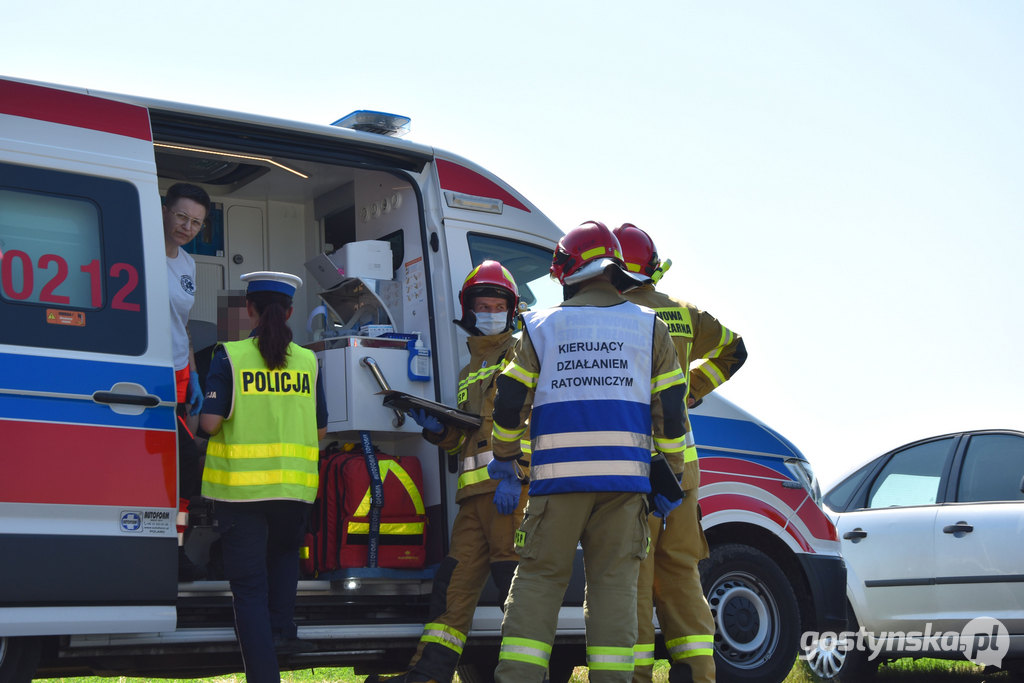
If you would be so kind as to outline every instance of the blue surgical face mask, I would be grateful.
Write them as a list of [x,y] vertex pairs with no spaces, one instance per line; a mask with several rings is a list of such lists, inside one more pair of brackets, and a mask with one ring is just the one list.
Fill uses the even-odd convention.
[[488,336],[498,334],[504,331],[507,326],[508,316],[507,312],[486,313],[485,312],[475,313],[476,323],[476,327],[483,335]]

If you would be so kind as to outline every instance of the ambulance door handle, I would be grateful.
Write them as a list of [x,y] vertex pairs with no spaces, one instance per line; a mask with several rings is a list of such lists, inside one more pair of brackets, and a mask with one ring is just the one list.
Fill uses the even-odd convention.
[[92,399],[97,403],[108,405],[115,413],[129,415],[140,415],[148,408],[153,408],[162,404],[159,397],[148,392],[145,387],[133,382],[119,382],[106,391],[97,391],[92,394]]
[[152,395],[139,395],[127,394],[103,391],[98,391],[93,394],[93,398],[96,402],[106,404],[118,404],[147,407],[156,407],[160,402],[159,397]]

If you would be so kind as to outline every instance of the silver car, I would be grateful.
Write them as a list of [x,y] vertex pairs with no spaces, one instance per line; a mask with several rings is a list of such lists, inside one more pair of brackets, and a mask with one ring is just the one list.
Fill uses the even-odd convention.
[[805,634],[804,652],[813,673],[822,680],[858,681],[872,677],[880,661],[902,657],[965,658],[981,664],[1008,669],[1024,677],[1024,432],[1008,430],[960,431],[907,444],[876,458],[838,482],[824,497],[827,512],[837,527],[846,564],[849,630],[840,634]]

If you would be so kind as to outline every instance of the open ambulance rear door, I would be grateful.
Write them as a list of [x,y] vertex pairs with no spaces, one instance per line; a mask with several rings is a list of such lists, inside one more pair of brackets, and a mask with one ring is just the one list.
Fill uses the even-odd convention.
[[175,628],[177,475],[173,377],[162,226],[149,117],[146,108],[0,78],[0,559],[0,636],[165,631]]

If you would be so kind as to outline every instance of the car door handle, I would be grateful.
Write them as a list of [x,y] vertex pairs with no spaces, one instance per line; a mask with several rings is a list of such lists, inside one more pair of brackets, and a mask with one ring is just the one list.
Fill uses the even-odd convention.
[[868,533],[859,527],[855,529],[844,533],[842,538],[845,540],[850,540],[856,543],[860,540],[867,537]]
[[966,533],[971,533],[974,529],[973,525],[968,524],[964,521],[960,521],[955,524],[949,525],[943,527],[943,533],[949,534]]

